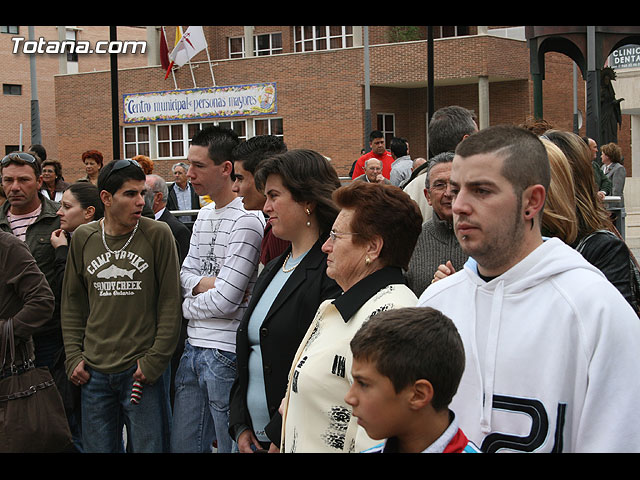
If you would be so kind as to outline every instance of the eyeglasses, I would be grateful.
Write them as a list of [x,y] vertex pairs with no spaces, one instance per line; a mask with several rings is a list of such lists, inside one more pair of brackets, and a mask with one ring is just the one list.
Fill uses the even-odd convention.
[[360,233],[354,232],[336,232],[332,229],[329,234],[329,237],[333,243],[336,239],[346,235],[357,235]]
[[5,166],[13,160],[16,160],[16,157],[25,162],[33,164],[36,164],[36,158],[30,154],[19,152],[12,152],[5,156],[0,162],[1,166]]
[[439,180],[432,184],[430,188],[432,190],[442,191],[447,190],[447,188],[452,185],[449,181],[445,181]]
[[122,160],[117,160],[111,170],[107,175],[104,180],[105,183],[111,175],[116,171],[127,167],[131,165],[133,165],[139,168],[141,168],[140,164],[136,161],[131,159],[120,159]]

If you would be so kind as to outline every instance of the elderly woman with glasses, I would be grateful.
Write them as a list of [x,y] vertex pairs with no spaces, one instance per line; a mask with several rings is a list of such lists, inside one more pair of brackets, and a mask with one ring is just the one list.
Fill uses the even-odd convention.
[[421,230],[422,216],[416,203],[397,186],[354,182],[337,190],[333,197],[341,210],[335,221],[329,238],[322,247],[327,254],[327,275],[336,281],[344,293],[336,299],[323,302],[299,347],[291,367],[287,392],[282,405],[283,425],[280,451],[288,453],[332,452],[337,453],[359,452],[375,444],[357,422],[344,398],[353,382],[351,374],[352,357],[349,344],[355,333],[368,318],[385,310],[416,306],[416,295],[405,285],[402,269],[406,269]]
[[42,164],[42,186],[41,193],[48,198],[58,203],[61,201],[64,191],[69,187],[70,183],[66,182],[62,174],[62,164],[57,160],[45,160]]
[[339,211],[332,198],[332,193],[341,186],[337,174],[325,157],[312,150],[293,150],[265,159],[254,173],[255,186],[266,195],[263,212],[270,217],[273,233],[276,237],[290,242],[290,246],[279,256],[267,263],[257,280],[243,319],[237,330],[236,345],[237,375],[230,394],[230,433],[236,442],[241,453],[261,452],[280,445],[281,419],[278,409],[286,390],[287,376],[293,357],[319,306],[324,300],[335,298],[342,292],[335,281],[326,275],[327,261],[322,248]]

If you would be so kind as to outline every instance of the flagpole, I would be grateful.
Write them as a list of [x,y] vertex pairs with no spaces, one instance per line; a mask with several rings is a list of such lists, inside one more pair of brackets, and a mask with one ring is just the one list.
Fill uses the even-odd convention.
[[178,89],[177,84],[175,73],[175,71],[172,67],[171,71],[174,83],[174,89],[176,90]]
[[[174,71],[172,66],[173,64],[172,61],[168,68],[168,70],[170,70],[172,74],[174,85],[174,89],[177,90],[177,84]],[[161,26],[161,34],[164,38],[165,43],[166,41],[166,32],[164,26]],[[165,80],[168,75],[168,72],[166,76],[165,74]]]
[[208,43],[206,49],[206,51],[208,62],[209,65],[212,78],[213,85],[211,86],[216,86],[214,75],[213,71],[210,57],[208,49]]
[[191,62],[189,59],[188,62],[190,69],[191,74],[194,86],[194,88],[197,88],[197,86],[195,78],[193,71],[193,67]]

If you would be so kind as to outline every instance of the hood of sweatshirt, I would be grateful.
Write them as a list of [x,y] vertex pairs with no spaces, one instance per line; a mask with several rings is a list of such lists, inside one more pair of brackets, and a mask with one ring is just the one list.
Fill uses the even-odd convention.
[[[491,432],[491,415],[493,407],[493,397],[499,335],[503,312],[504,297],[508,295],[526,295],[527,291],[561,273],[578,268],[592,271],[605,278],[601,272],[585,260],[582,255],[556,238],[545,238],[543,244],[506,272],[486,283],[478,274],[477,263],[473,258],[469,258],[460,274],[468,276],[473,286],[473,293],[468,300],[474,313],[472,316],[474,336],[479,327],[478,321],[489,322],[481,326],[485,336],[484,355],[479,355],[477,341],[467,347],[473,349],[473,358],[482,359],[481,364],[476,365],[483,380],[483,402],[480,424],[481,431],[485,434]],[[490,295],[490,312],[481,316],[477,314],[477,302],[479,294]]]

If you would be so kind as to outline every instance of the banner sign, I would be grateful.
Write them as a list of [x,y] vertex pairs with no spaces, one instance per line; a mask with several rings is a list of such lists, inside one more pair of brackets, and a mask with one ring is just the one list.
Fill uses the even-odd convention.
[[640,67],[640,45],[626,45],[615,50],[608,58],[608,65],[614,69],[633,68]]
[[123,94],[123,111],[124,123],[155,122],[173,120],[188,120],[272,114],[277,112],[276,83],[262,83],[256,84],[200,88],[181,90],[127,94]]

